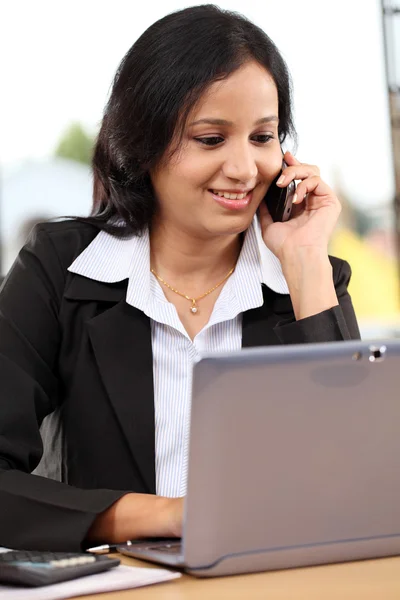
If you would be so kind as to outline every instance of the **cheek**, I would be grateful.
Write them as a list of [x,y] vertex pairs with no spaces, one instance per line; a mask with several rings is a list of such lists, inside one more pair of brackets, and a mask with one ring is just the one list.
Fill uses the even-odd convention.
[[282,170],[282,153],[278,153],[273,157],[271,157],[268,161],[263,164],[260,170],[260,173],[267,186],[268,186]]
[[207,187],[207,182],[209,182],[215,174],[218,169],[218,166],[215,159],[210,156],[199,156],[197,155],[180,162],[176,167],[175,175],[178,181],[181,184],[194,187]]
[[259,168],[259,174],[262,181],[259,192],[259,203],[261,202],[268,190],[270,186],[273,181],[282,170],[282,154],[278,151],[275,157],[269,157],[269,160],[264,162]]

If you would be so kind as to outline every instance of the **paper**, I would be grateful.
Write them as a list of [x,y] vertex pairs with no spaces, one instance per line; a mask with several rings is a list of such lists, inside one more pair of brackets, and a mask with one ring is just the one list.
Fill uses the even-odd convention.
[[171,572],[164,569],[143,568],[131,567],[121,565],[106,572],[78,578],[73,580],[51,585],[34,588],[7,586],[0,585],[0,600],[56,600],[110,591],[134,588],[171,580],[181,577],[181,573],[177,572]]

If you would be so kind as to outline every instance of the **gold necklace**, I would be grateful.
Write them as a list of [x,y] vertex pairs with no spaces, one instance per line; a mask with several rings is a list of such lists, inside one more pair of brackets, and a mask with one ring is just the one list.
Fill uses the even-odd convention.
[[235,266],[229,270],[229,271],[221,281],[209,290],[200,296],[196,298],[189,297],[189,296],[181,292],[174,288],[170,285],[163,279],[151,268],[151,273],[153,273],[157,279],[169,289],[175,293],[188,300],[192,303],[190,310],[191,314],[195,314],[199,311],[196,303],[211,293],[221,285],[225,282],[235,269]]

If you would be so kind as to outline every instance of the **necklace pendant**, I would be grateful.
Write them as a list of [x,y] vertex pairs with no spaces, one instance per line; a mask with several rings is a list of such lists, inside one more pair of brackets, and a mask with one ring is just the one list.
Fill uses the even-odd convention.
[[191,305],[190,310],[192,314],[196,314],[198,311],[198,309],[194,300],[192,303],[192,307]]

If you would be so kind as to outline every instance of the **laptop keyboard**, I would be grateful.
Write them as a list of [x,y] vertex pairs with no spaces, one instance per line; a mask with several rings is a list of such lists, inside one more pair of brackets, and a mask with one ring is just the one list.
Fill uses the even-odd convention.
[[178,542],[176,543],[169,543],[167,544],[150,547],[149,546],[148,550],[160,552],[169,554],[173,554],[180,555],[182,552],[182,544]]

